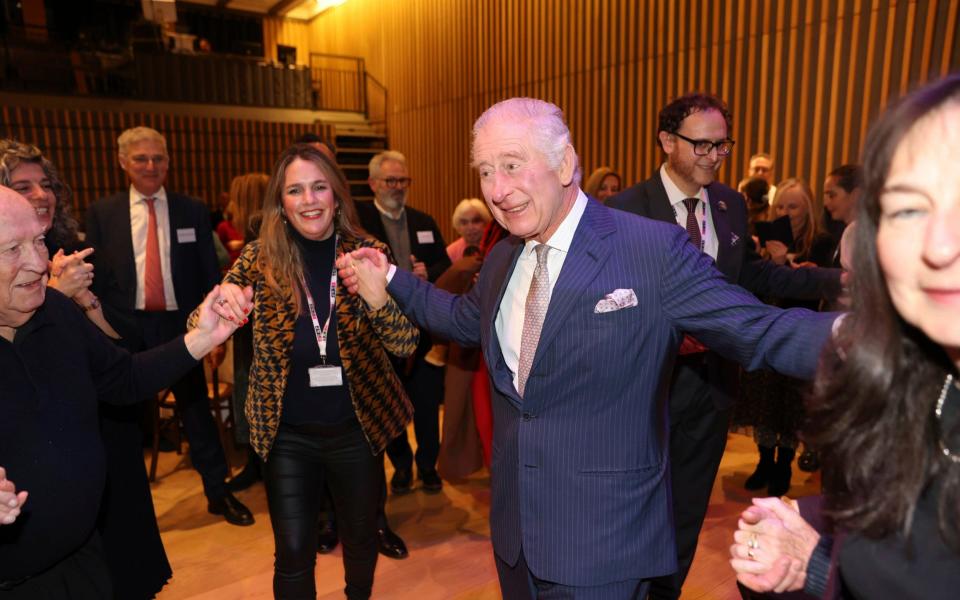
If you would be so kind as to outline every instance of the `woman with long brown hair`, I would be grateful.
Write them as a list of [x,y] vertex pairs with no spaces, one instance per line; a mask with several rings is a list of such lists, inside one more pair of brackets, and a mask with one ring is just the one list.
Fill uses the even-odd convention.
[[[960,153],[960,75],[954,75],[918,91],[892,107],[870,131],[863,154],[864,184],[857,209],[852,289],[853,311],[844,319],[831,349],[823,356],[813,399],[809,404],[804,436],[820,451],[823,463],[823,504],[801,500],[800,506],[775,498],[758,499],[742,515],[731,551],[740,582],[756,591],[804,590],[819,597],[925,599],[956,598],[960,587],[960,389],[957,382],[960,361],[960,179],[955,157]],[[815,529],[810,522],[826,521]]]
[[365,246],[389,250],[361,231],[345,177],[338,167],[312,146],[297,144],[283,152],[276,163],[265,196],[259,240],[248,243],[220,287],[228,301],[218,306],[225,318],[244,319],[243,298],[254,289],[254,354],[246,407],[252,445],[264,462],[264,477],[276,548],[274,592],[276,598],[315,598],[314,577],[320,498],[326,482],[334,501],[343,549],[347,598],[369,598],[378,554],[376,521],[383,480],[383,449],[407,426],[413,409],[391,366],[387,353],[405,357],[415,351],[419,331],[409,323],[392,301],[377,311],[371,310],[360,297],[349,295],[336,278],[335,256]]

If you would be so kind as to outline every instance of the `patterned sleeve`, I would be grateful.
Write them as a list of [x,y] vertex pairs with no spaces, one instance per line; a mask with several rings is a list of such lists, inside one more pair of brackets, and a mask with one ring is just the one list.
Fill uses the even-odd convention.
[[[227,273],[221,283],[229,283],[244,287],[248,285],[252,285],[257,268],[257,260],[259,256],[259,241],[254,241],[247,244],[243,249],[241,254]],[[199,307],[189,315],[187,322],[187,327],[188,331],[196,327],[198,316]]]
[[[403,358],[409,356],[415,352],[419,341],[419,330],[413,323],[409,321],[392,298],[388,298],[387,304],[377,310],[372,310],[364,302],[360,301],[366,310],[366,314],[374,331],[390,354]],[[389,247],[368,237],[359,245],[369,247],[373,247],[381,251],[393,262]]]

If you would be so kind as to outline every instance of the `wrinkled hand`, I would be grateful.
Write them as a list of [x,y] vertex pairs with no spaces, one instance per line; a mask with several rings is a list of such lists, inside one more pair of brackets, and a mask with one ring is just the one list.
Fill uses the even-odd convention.
[[734,535],[735,542],[730,548],[732,566],[737,573],[737,578],[743,585],[757,592],[773,591],[777,593],[802,589],[805,581],[807,563],[820,538],[819,534],[801,517],[794,502],[788,500],[789,504],[778,498],[753,498],[753,505],[743,511]]
[[412,266],[412,273],[423,280],[428,280],[428,275],[427,270],[424,262],[418,261],[416,257],[411,253],[410,259]]
[[14,483],[6,478],[5,468],[0,467],[0,525],[8,525],[14,523],[27,499],[28,491],[23,491],[17,492]]
[[92,264],[85,262],[85,258],[93,252],[94,248],[89,248],[66,255],[61,248],[50,260],[50,278],[47,285],[53,287],[68,297],[72,298],[91,285],[94,276],[93,272],[94,268]]
[[778,265],[784,265],[787,261],[788,247],[782,242],[775,240],[767,240],[765,244],[765,249],[768,255],[773,262]]
[[386,278],[389,268],[389,264],[384,255],[374,248],[361,248],[350,253],[341,255],[337,260],[338,273],[344,285],[351,294],[359,294],[373,310],[377,310],[386,304],[388,297],[386,290]]
[[[252,304],[253,292],[252,287],[248,286],[240,291],[240,296],[232,295],[228,298],[221,290],[222,286],[218,285],[208,294],[198,309],[196,328],[187,333],[185,337],[185,342],[190,353],[197,360],[201,359],[218,345],[223,344],[239,326],[246,322],[246,316],[253,308]],[[234,315],[234,304],[238,312],[244,316],[242,320]],[[231,285],[235,288],[240,289],[233,284],[224,284],[223,288]]]

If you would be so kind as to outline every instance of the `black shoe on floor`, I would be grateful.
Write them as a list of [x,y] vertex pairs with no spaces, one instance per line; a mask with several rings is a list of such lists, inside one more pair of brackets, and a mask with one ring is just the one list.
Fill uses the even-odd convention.
[[222,515],[229,524],[240,526],[248,526],[254,524],[254,517],[247,507],[243,504],[228,491],[221,498],[208,500],[208,512],[217,515]]
[[378,549],[379,553],[389,558],[396,559],[405,559],[409,554],[404,542],[398,535],[388,528],[384,529],[378,529]]
[[242,471],[230,480],[226,484],[229,491],[234,492],[241,491],[247,489],[257,482],[262,480],[259,457],[255,458],[251,457]]
[[770,477],[767,491],[770,496],[778,497],[785,495],[790,487],[792,475],[792,470],[791,465],[796,452],[792,449],[783,447],[777,447],[777,458]]
[[429,470],[419,470],[418,476],[422,483],[423,490],[428,493],[435,494],[441,492],[443,485],[442,480],[435,469]]
[[411,470],[397,468],[394,473],[391,479],[390,487],[393,494],[400,495],[406,494],[412,492],[412,475]]
[[338,544],[338,536],[334,521],[322,520],[319,525],[317,553],[322,554],[327,554],[333,551]]
[[775,467],[775,449],[761,446],[758,447],[760,457],[759,462],[755,470],[746,480],[744,484],[745,489],[753,491],[765,488],[769,483]]

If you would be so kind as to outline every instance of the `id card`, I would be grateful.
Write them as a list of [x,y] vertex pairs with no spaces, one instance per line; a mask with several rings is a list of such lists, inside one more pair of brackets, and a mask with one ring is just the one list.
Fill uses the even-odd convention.
[[323,387],[339,386],[343,384],[342,373],[342,367],[334,365],[319,365],[312,368],[308,369],[310,388]]

